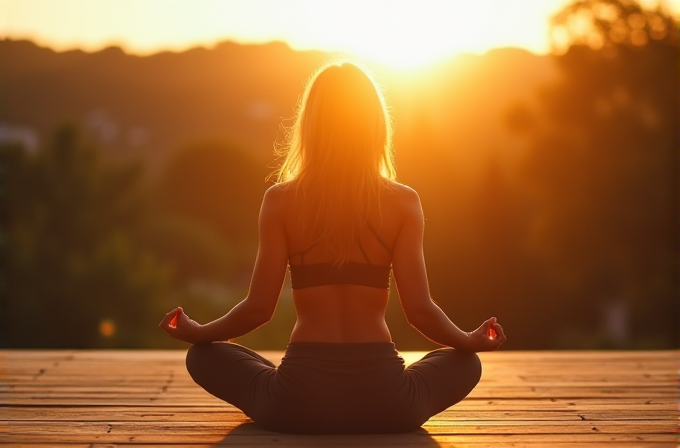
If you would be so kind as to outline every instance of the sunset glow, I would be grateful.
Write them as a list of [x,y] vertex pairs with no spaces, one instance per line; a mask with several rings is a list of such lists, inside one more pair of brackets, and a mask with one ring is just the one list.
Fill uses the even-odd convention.
[[110,337],[114,335],[115,331],[115,325],[112,320],[106,319],[100,323],[99,328],[100,334],[105,337]]
[[[547,45],[544,35],[547,31],[545,15],[541,16],[541,8],[517,10],[516,4],[508,2],[472,1],[444,2],[416,2],[390,2],[388,9],[385,2],[374,1],[365,3],[351,2],[318,2],[310,4],[307,14],[317,42],[324,47],[344,51],[380,62],[403,67],[415,66],[449,57],[461,52],[473,52],[482,53],[497,46],[523,45],[537,52],[547,51]],[[301,35],[298,45],[303,46],[310,44],[303,41]]]
[[[29,39],[58,50],[78,48],[91,51],[114,45],[120,46],[130,53],[145,54],[166,50],[179,51],[196,46],[210,46],[220,41],[231,40],[243,43],[260,43],[283,40],[296,50],[316,49],[347,54],[401,67],[411,67],[451,57],[460,52],[483,53],[494,47],[520,47],[539,54],[549,52],[548,33],[548,18],[566,4],[565,0],[461,0],[451,1],[417,0],[158,0],[3,0],[0,4],[0,38]],[[671,10],[678,11],[680,0],[665,1]]]

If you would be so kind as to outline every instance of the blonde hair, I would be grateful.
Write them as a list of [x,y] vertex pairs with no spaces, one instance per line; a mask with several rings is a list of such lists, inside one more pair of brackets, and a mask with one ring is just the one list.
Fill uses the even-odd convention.
[[295,181],[297,197],[301,197],[300,231],[311,234],[314,242],[323,240],[327,242],[338,263],[342,264],[348,260],[358,234],[365,224],[371,210],[380,206],[380,191],[389,187],[396,177],[392,146],[392,127],[383,94],[367,70],[352,62],[342,61],[321,66],[309,80],[300,101],[293,126],[289,130],[286,141],[279,154],[285,157],[277,173],[278,182]]

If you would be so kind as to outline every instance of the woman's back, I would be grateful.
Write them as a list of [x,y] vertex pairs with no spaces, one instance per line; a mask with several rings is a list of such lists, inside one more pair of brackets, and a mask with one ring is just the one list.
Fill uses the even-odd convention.
[[[338,266],[337,260],[326,241],[314,241],[309,233],[300,230],[299,216],[304,195],[296,193],[294,183],[280,184],[278,198],[281,202],[281,218],[287,240],[291,274],[300,277],[296,282],[303,283],[302,276],[312,271],[349,269],[366,278],[378,276],[377,283],[388,281],[380,278],[385,271],[389,275],[393,260],[393,252],[408,209],[404,205],[406,187],[394,183],[380,193],[380,207],[374,208],[366,218],[366,224],[358,233],[348,261],[342,266]],[[293,289],[293,295],[297,316],[297,321],[291,336],[291,341],[341,342],[391,342],[391,337],[384,318],[390,290],[382,286],[364,286],[349,278],[346,283],[331,283]]]

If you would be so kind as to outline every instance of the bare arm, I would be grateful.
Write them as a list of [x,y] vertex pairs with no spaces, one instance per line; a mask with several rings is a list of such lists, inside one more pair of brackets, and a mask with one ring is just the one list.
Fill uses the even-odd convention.
[[[267,190],[262,203],[259,219],[259,243],[257,256],[248,294],[246,298],[234,307],[225,315],[216,320],[201,326],[187,317],[181,309],[174,310],[167,314],[160,326],[173,337],[192,343],[229,340],[247,334],[270,320],[277,305],[284,279],[288,257],[287,242],[281,214],[280,190],[275,186]],[[174,327],[170,323],[176,314],[178,318]]]
[[[468,351],[476,351],[495,350],[506,339],[499,324],[492,318],[483,323],[481,327],[471,333],[464,332],[453,323],[444,312],[430,297],[423,248],[424,219],[419,197],[414,190],[409,189],[404,192],[405,196],[401,230],[395,244],[393,259],[393,270],[402,306],[408,322],[427,338],[438,344]],[[488,336],[492,327],[497,334],[495,338]]]

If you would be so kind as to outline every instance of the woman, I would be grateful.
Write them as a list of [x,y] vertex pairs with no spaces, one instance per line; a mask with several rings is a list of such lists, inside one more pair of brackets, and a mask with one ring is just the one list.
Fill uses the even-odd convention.
[[[209,393],[237,407],[266,429],[297,433],[389,433],[415,430],[431,417],[464,398],[477,385],[482,371],[477,352],[497,349],[507,339],[495,318],[488,319],[475,332],[462,332],[430,298],[423,254],[423,214],[417,192],[396,182],[391,143],[391,128],[383,96],[365,70],[349,62],[328,65],[319,70],[309,81],[289,136],[277,183],[265,192],[259,219],[259,247],[248,296],[224,316],[203,326],[193,321],[179,308],[168,313],[159,325],[173,337],[194,344],[187,354],[187,367],[194,380]],[[287,267],[290,271],[297,320],[279,368],[249,349],[227,341],[242,336],[269,321],[275,311]],[[390,273],[394,276],[403,310],[410,324],[429,339],[446,347],[432,352],[407,368],[395,348],[385,321]]]

